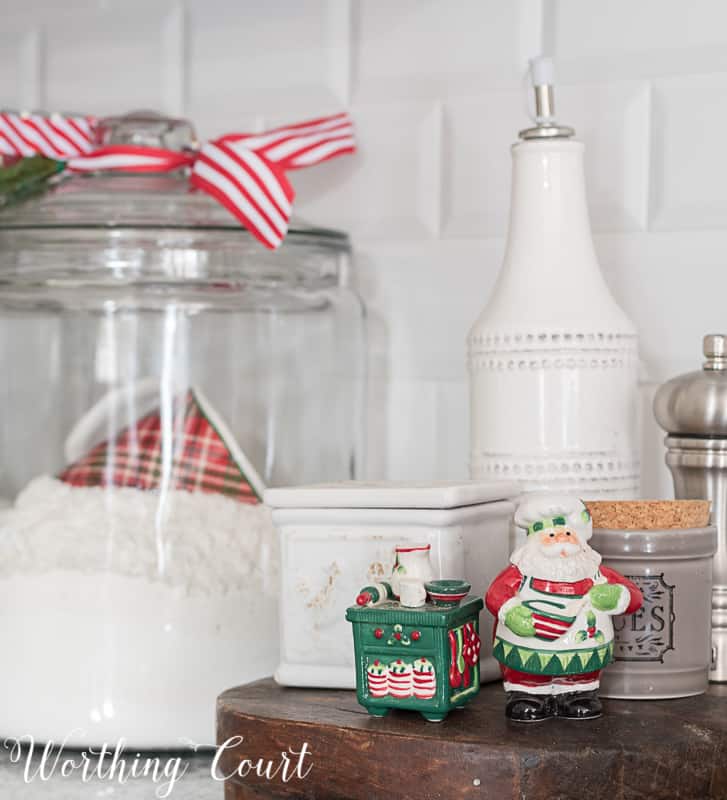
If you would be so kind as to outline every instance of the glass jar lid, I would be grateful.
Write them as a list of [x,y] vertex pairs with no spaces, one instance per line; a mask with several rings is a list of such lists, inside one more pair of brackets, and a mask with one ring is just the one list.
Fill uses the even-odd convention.
[[[104,172],[69,175],[61,174],[44,192],[0,209],[0,230],[71,228],[97,229],[154,228],[238,232],[243,238],[252,238],[243,226],[219,203],[206,194],[190,189],[185,169],[169,173],[133,173]],[[101,119],[95,131],[96,145],[101,146],[122,144],[161,148],[181,152],[193,152],[200,147],[193,127],[188,121],[166,117],[152,112],[135,112],[125,115]],[[313,226],[295,217],[290,222],[287,239],[292,245],[310,243],[346,250],[349,246],[348,235],[339,231]]]

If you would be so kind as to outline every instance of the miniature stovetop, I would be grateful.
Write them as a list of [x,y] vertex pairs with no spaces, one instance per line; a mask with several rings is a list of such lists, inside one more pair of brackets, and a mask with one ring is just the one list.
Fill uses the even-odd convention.
[[459,605],[449,607],[441,606],[428,602],[423,606],[413,608],[405,606],[394,600],[389,600],[373,606],[352,606],[347,609],[346,618],[353,622],[387,622],[392,620],[392,614],[395,613],[398,622],[435,627],[455,625],[461,619],[465,619],[482,609],[484,604],[481,598],[471,595],[463,600]]

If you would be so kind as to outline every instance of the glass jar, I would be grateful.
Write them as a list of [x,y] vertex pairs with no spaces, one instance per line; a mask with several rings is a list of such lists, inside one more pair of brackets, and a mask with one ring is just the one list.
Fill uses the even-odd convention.
[[[60,179],[50,190],[0,212],[0,355],[3,376],[0,436],[0,638],[5,656],[0,663],[0,734],[92,746],[123,739],[134,748],[175,748],[187,741],[214,744],[215,698],[224,688],[270,675],[277,662],[277,545],[267,508],[260,501],[264,486],[354,478],[359,468],[362,416],[364,333],[362,302],[348,284],[349,239],[341,233],[294,224],[279,251],[266,252],[223,207],[205,195],[189,190],[186,174],[95,174]],[[141,114],[106,121],[100,128],[104,143],[131,142],[180,150],[193,144],[190,124]]]

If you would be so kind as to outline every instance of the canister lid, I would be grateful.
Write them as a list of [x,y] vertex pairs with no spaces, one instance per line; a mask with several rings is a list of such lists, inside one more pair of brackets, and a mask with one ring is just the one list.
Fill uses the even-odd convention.
[[450,509],[515,498],[521,491],[516,484],[502,481],[422,482],[381,482],[347,481],[343,482],[267,489],[264,496],[265,503],[275,508],[359,508]]
[[707,334],[703,340],[703,351],[705,358],[702,369],[675,377],[662,385],[657,391],[654,401],[654,412],[658,423],[667,433],[694,436],[727,437],[727,334]]
[[716,526],[711,525],[699,528],[648,530],[624,530],[594,529],[592,538],[589,543],[603,558],[606,562],[610,560],[671,559],[677,560],[696,558],[710,558],[716,552],[718,542]]

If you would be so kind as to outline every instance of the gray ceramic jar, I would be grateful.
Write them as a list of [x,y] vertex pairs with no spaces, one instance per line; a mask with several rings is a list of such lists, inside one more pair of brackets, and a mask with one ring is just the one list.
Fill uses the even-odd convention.
[[600,694],[605,697],[625,699],[661,699],[682,697],[704,693],[707,687],[712,650],[711,639],[711,616],[712,560],[717,547],[717,532],[714,526],[700,528],[647,530],[594,529],[590,544],[603,556],[603,563],[629,578],[640,588],[644,597],[643,608],[634,615],[614,618],[615,640],[614,661],[602,674]]

